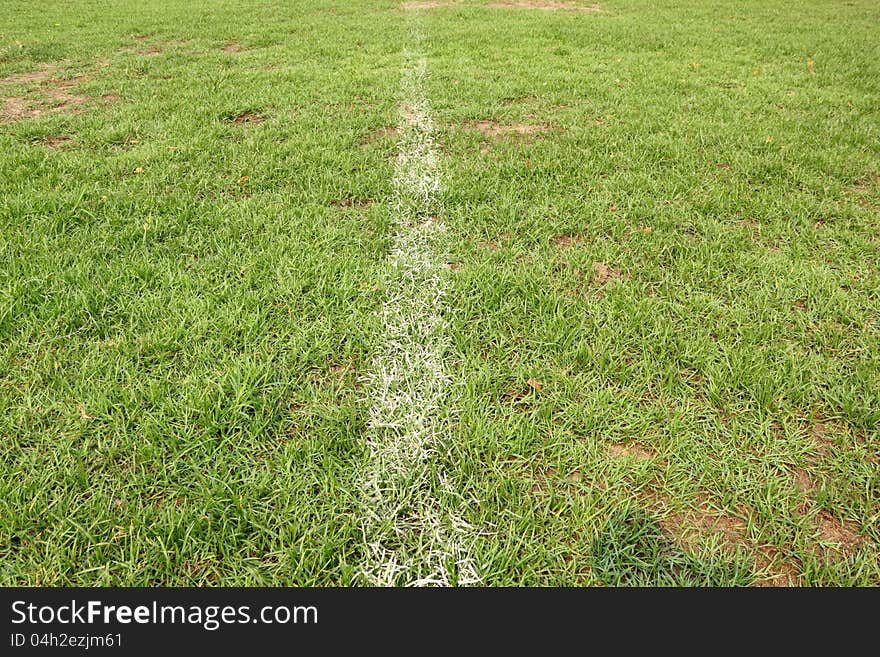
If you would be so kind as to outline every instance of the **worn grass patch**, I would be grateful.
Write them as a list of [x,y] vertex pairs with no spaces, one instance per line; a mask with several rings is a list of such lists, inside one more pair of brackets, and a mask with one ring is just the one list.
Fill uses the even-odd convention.
[[714,559],[708,560],[695,558],[684,551],[654,518],[642,511],[623,509],[609,518],[591,546],[591,572],[607,585],[616,586],[730,586],[751,584],[750,568],[744,561]]
[[[85,105],[96,100],[78,91],[83,84],[91,81],[87,75],[67,79],[54,77],[55,68],[48,65],[35,71],[11,76],[0,80],[0,101],[3,105],[0,109],[0,120],[7,122],[36,118],[46,113],[70,113],[79,111]],[[24,90],[19,94],[5,91],[12,87]]]
[[565,2],[542,0],[506,0],[502,2],[491,2],[486,4],[487,7],[499,9],[524,9],[550,11],[587,12],[593,13],[602,11],[601,6],[595,3],[587,5],[574,2]]

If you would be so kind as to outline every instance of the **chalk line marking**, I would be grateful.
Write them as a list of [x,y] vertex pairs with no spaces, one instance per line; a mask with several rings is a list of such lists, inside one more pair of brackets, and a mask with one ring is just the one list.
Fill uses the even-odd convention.
[[438,198],[442,186],[430,104],[425,93],[426,61],[424,55],[407,50],[404,54],[398,152],[394,180],[394,241],[385,278],[386,299],[382,312],[384,332],[374,356],[372,372],[365,378],[370,402],[368,433],[370,456],[362,477],[360,496],[364,515],[362,529],[367,555],[358,575],[369,585],[449,586],[475,584],[481,580],[471,557],[473,529],[448,509],[460,500],[436,456],[442,452],[449,419],[445,411],[449,380],[443,362],[450,343],[444,314],[446,290],[445,263],[437,255],[444,231]]

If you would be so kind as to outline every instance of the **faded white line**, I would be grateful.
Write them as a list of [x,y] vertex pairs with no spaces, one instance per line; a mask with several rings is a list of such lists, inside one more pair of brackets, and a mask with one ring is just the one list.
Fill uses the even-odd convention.
[[394,242],[385,279],[386,299],[383,309],[384,334],[374,357],[373,368],[365,382],[371,398],[368,434],[370,457],[362,476],[363,533],[366,555],[359,574],[366,584],[382,586],[405,585],[466,585],[481,581],[471,556],[472,529],[451,511],[461,501],[438,461],[447,436],[449,379],[443,364],[450,341],[444,312],[447,286],[445,264],[438,256],[444,231],[438,200],[441,181],[431,108],[424,89],[426,62],[423,55],[405,51],[403,72],[399,147],[394,180]]

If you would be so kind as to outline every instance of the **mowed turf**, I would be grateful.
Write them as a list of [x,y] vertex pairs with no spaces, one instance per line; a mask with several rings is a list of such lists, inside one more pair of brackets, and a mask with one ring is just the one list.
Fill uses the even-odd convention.
[[[394,145],[372,131],[395,121],[402,27],[392,14],[345,11],[346,4],[211,2],[199,7],[183,1],[156,4],[86,2],[37,8],[10,1],[1,6],[3,77],[51,68],[49,79],[33,83],[3,82],[2,96],[23,96],[41,115],[2,123],[2,313],[0,428],[3,437],[2,580],[7,583],[81,584],[324,584],[345,582],[360,533],[349,481],[353,463],[363,458],[363,411],[357,379],[368,366],[380,308]],[[72,91],[89,99],[53,113],[50,90],[65,78],[78,80]],[[51,139],[70,138],[52,148]]]
[[392,183],[403,52],[421,32],[442,171],[450,336],[447,452],[437,455],[457,492],[455,512],[475,529],[474,559],[486,585],[880,584],[880,6],[869,0],[788,2],[361,2],[103,2],[81,0],[38,7],[0,0],[0,583],[61,585],[206,584],[351,584],[365,559],[357,478],[367,457],[368,374],[382,330],[383,283],[393,231]]

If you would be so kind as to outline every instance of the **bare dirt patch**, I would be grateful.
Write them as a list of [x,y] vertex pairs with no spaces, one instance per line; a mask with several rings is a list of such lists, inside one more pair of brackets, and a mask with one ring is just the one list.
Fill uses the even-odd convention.
[[851,193],[858,195],[863,195],[869,193],[871,189],[880,187],[880,175],[876,175],[863,178],[856,181],[851,189]]
[[545,492],[548,487],[548,479],[553,479],[557,474],[556,468],[549,467],[544,469],[536,471],[533,477],[534,482],[530,489],[532,493],[536,493]]
[[803,493],[812,493],[816,491],[818,487],[816,482],[810,474],[804,468],[797,468],[792,475],[792,479],[796,488]]
[[743,518],[731,515],[719,509],[714,508],[706,494],[699,494],[696,500],[696,504],[686,512],[667,515],[661,522],[662,527],[677,539],[681,545],[692,552],[696,550],[699,537],[709,534],[719,536],[721,549],[726,553],[732,555],[739,549],[746,549],[753,555],[757,569],[763,573],[762,578],[755,582],[755,586],[796,586],[802,583],[802,576],[799,565],[785,559],[781,552],[773,546],[754,546],[747,534],[748,524]]
[[3,103],[2,109],[0,109],[0,121],[9,122],[27,118],[32,118],[37,116],[41,113],[39,110],[29,107],[25,99],[18,97],[7,97],[2,99]]
[[425,10],[438,8],[449,7],[458,4],[460,0],[439,0],[429,1],[416,1],[404,2],[403,7],[404,11]]
[[563,234],[552,237],[550,241],[553,246],[563,249],[565,249],[582,244],[584,241],[584,236],[576,235]]
[[364,210],[370,208],[374,202],[373,199],[365,198],[359,198],[345,197],[345,198],[334,201],[330,204],[334,207],[345,209],[353,209]]
[[51,101],[53,111],[69,111],[78,106],[85,104],[91,100],[88,96],[71,92],[74,87],[88,80],[86,77],[81,77],[66,81],[60,81],[56,83],[44,85],[43,95]]
[[870,197],[873,190],[880,190],[880,175],[872,175],[856,181],[852,188],[849,190],[850,195],[854,196],[857,204],[864,209],[871,210],[880,211],[880,207],[876,203],[872,203]]
[[496,240],[480,240],[478,243],[479,248],[491,251],[496,251],[500,249],[502,245],[498,242],[509,242],[511,238],[511,234],[506,231],[500,234]]
[[38,77],[32,81],[41,81],[38,89],[23,96],[0,97],[4,105],[0,111],[0,120],[9,121],[38,117],[44,113],[73,112],[90,101],[90,97],[73,92],[73,88],[89,79],[84,76],[66,80],[49,80]]
[[492,120],[483,120],[465,124],[465,128],[469,130],[477,131],[488,137],[495,138],[499,138],[509,135],[530,136],[549,131],[550,126],[546,124],[529,124],[517,123],[504,125]]
[[593,280],[600,286],[614,280],[624,279],[628,277],[625,272],[619,269],[614,268],[602,262],[594,261],[592,264]]
[[72,141],[70,137],[63,135],[53,135],[45,138],[41,140],[44,145],[50,148],[54,149],[58,149],[71,142]]
[[655,455],[652,451],[636,443],[629,443],[625,444],[615,443],[608,446],[608,451],[612,458],[617,459],[629,458],[638,461],[645,461],[653,459]]
[[[695,530],[699,533],[711,533],[720,534],[723,538],[723,544],[726,549],[733,551],[746,540],[747,525],[743,519],[727,514],[722,511],[713,509],[707,496],[699,495],[695,506],[692,511],[683,515],[682,525],[685,529],[685,534],[691,530]],[[688,540],[687,534],[682,538]]]
[[802,468],[798,468],[791,474],[793,485],[805,496],[798,510],[798,514],[806,518],[815,527],[816,537],[823,545],[815,547],[814,552],[829,559],[836,559],[849,556],[863,543],[864,539],[861,535],[858,528],[854,523],[840,520],[828,510],[821,508],[816,512],[818,504],[815,496],[820,488],[819,482],[806,470]]
[[763,577],[754,582],[754,587],[794,587],[803,585],[803,577],[800,565],[785,558],[780,551],[771,546],[762,546],[755,555],[755,563],[758,569],[766,573]]
[[847,555],[851,554],[862,544],[863,540],[855,526],[851,523],[842,521],[836,518],[829,512],[823,509],[815,519],[818,531],[822,541],[832,544],[832,551]]
[[835,436],[846,436],[849,432],[846,424],[838,421],[830,420],[817,420],[811,426],[811,434],[814,442],[823,451],[836,443]]
[[[526,94],[526,95],[504,98],[501,102],[506,106],[511,106],[517,104],[527,104],[532,103],[537,100],[537,96],[533,94]],[[456,84],[459,82],[453,82]]]
[[361,143],[366,146],[372,144],[395,138],[399,135],[399,131],[396,127],[390,126],[388,127],[383,127],[372,131],[368,133]]
[[247,124],[256,125],[264,122],[265,118],[257,113],[249,111],[244,111],[228,119],[235,125],[245,125]]
[[140,54],[146,57],[153,57],[159,55],[162,51],[158,48],[154,47],[150,48]]
[[505,9],[526,9],[550,11],[565,11],[595,13],[603,11],[599,4],[585,5],[581,5],[564,2],[541,0],[508,0],[503,2],[495,2],[485,5],[490,8]]
[[228,44],[223,48],[223,52],[230,53],[239,53],[244,51],[244,48],[239,44],[234,42]]
[[40,83],[50,78],[55,68],[51,65],[47,64],[35,71],[9,76],[0,80],[0,84],[17,84]]

